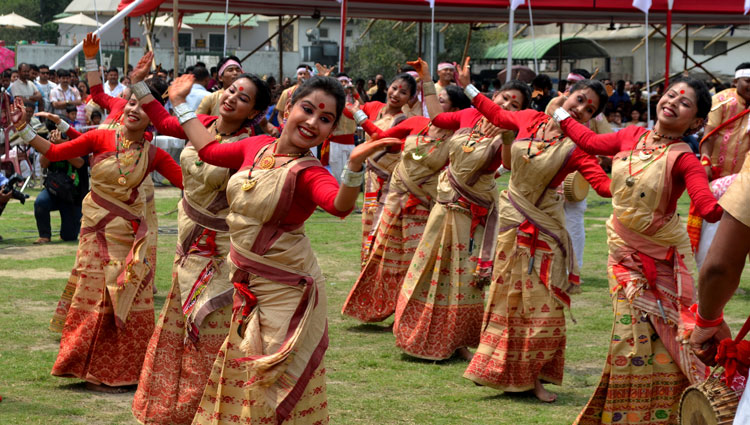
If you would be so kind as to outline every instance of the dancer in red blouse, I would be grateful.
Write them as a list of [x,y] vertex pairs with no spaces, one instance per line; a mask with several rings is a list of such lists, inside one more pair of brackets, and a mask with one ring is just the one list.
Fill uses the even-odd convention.
[[[147,259],[146,236],[152,223],[146,216],[146,200],[140,185],[151,171],[156,170],[182,189],[182,178],[179,167],[168,153],[150,145],[144,132],[150,121],[133,95],[123,110],[123,125],[114,130],[94,130],[64,144],[54,145],[35,134],[28,125],[17,129],[23,140],[53,162],[93,154],[91,174],[91,190],[84,200],[82,208],[82,227],[76,262],[69,281],[72,301],[66,312],[59,353],[52,372],[55,376],[75,377],[85,380],[89,388],[101,391],[114,391],[137,383],[149,336],[153,330],[153,293],[151,285],[155,265]],[[20,123],[22,107],[20,102],[13,112],[13,123]]]
[[[703,167],[682,138],[686,134],[694,133],[702,127],[711,106],[710,94],[702,82],[688,78],[679,78],[672,81],[657,105],[657,122],[653,130],[631,126],[617,133],[597,135],[569,118],[565,112],[558,109],[554,115],[565,132],[585,151],[591,154],[614,155],[612,173],[613,214],[607,223],[609,252],[608,273],[615,318],[612,338],[601,382],[577,420],[577,424],[621,423],[634,424],[669,424],[676,423],[680,396],[686,387],[705,378],[706,368],[685,343],[694,322],[694,315],[688,310],[695,298],[691,272],[695,266],[687,232],[676,213],[676,203],[686,188],[699,216],[710,222],[716,222],[723,212],[711,192]],[[633,389],[623,392],[621,388]]]
[[230,211],[226,219],[230,235],[229,272],[234,286],[234,313],[230,331],[218,355],[193,424],[216,423],[216,418],[234,418],[238,421],[279,423],[287,419],[298,421],[328,423],[323,357],[328,344],[325,287],[323,277],[302,226],[318,206],[339,217],[347,215],[355,205],[363,175],[362,164],[371,153],[398,142],[391,139],[359,145],[353,150],[340,187],[334,177],[309,153],[309,149],[322,143],[331,133],[343,109],[345,96],[340,82],[330,77],[314,77],[295,90],[290,113],[280,137],[258,136],[227,144],[217,143],[184,102],[192,82],[192,76],[179,77],[170,88],[170,99],[189,139],[205,163],[239,171],[228,180],[227,191]]
[[[503,145],[503,164],[512,171],[507,190],[502,191],[499,202],[499,233],[494,258],[492,280],[485,309],[480,344],[463,376],[475,382],[507,392],[532,391],[541,401],[552,402],[557,396],[544,389],[543,381],[560,385],[563,377],[566,337],[564,309],[570,307],[570,295],[580,292],[580,280],[570,237],[566,229],[562,197],[556,190],[569,173],[579,171],[602,197],[612,197],[609,188],[610,180],[593,157],[578,149],[570,139],[564,137],[559,127],[548,115],[531,109],[515,112],[504,110],[479,94],[472,97],[478,113],[484,114],[494,125],[518,131],[516,139]],[[606,104],[607,96],[604,86],[597,81],[583,80],[574,85],[563,107],[584,124],[601,112]],[[460,67],[460,79],[470,97],[477,90],[469,84],[469,66]]]

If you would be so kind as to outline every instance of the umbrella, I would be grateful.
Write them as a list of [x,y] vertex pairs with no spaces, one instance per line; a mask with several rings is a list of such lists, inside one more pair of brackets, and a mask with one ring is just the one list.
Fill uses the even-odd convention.
[[0,72],[4,71],[4,70],[13,68],[15,65],[15,52],[11,50],[4,47],[0,47]]
[[65,24],[81,26],[88,26],[95,27],[99,26],[96,20],[92,19],[91,17],[87,16],[82,13],[78,13],[67,17],[54,20],[52,22],[60,24]]
[[[520,65],[513,65],[511,72],[511,79],[517,79],[529,83],[536,77],[536,73],[528,67]],[[497,78],[503,83],[506,79],[506,70],[503,70],[498,73]]]
[[35,22],[25,18],[13,12],[13,13],[6,15],[0,15],[0,22],[8,22],[10,26],[30,27],[28,26],[35,27],[41,26]]
[[[174,24],[173,23],[173,19],[168,15],[166,14],[156,18],[155,23],[154,21],[154,26],[159,27],[167,27],[172,28]],[[180,29],[192,30],[192,27],[182,22]]]
[[18,22],[14,22],[12,18],[8,18],[4,17],[6,16],[0,15],[0,27],[7,28],[14,28],[19,29],[26,28]]

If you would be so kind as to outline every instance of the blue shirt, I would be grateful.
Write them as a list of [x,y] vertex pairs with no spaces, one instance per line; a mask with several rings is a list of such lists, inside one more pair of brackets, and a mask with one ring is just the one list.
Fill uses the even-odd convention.
[[197,109],[204,97],[210,94],[210,93],[205,87],[198,83],[194,83],[191,88],[190,92],[186,98],[186,103],[190,106],[193,111],[197,110]]

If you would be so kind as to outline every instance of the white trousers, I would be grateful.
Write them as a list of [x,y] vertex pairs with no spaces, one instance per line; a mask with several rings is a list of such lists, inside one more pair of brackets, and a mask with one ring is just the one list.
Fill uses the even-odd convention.
[[355,146],[352,143],[351,145],[332,142],[330,144],[329,163],[331,174],[340,182],[341,173],[348,161],[350,155]]
[[566,223],[566,227],[571,239],[575,257],[580,271],[583,264],[583,254],[585,242],[584,214],[587,208],[587,199],[582,200],[584,201],[576,202],[565,201],[564,206]]
[[736,414],[734,420],[733,425],[746,425],[750,424],[750,388],[746,388],[741,397]]

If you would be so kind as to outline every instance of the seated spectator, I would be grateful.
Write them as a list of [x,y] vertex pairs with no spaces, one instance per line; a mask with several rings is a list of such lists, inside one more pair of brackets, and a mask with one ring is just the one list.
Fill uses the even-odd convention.
[[58,70],[58,77],[59,85],[50,91],[50,100],[54,113],[62,117],[68,114],[66,110],[68,106],[73,106],[74,108],[82,104],[82,102],[80,94],[76,88],[70,85],[71,80],[69,71],[65,70]]
[[637,126],[646,127],[646,122],[642,120],[642,115],[640,111],[634,108],[631,112],[631,118],[629,122],[628,120],[628,126],[637,125]]
[[616,132],[623,128],[622,119],[622,115],[621,110],[610,110],[607,114],[607,119],[609,123],[612,130]]
[[[87,158],[83,157],[75,158],[65,161],[50,162],[46,157],[42,156],[40,160],[42,169],[48,169],[44,184],[44,188],[37,197],[34,203],[34,211],[39,237],[33,244],[44,244],[50,242],[52,234],[50,220],[50,211],[59,211],[61,219],[60,237],[64,241],[76,241],[80,229],[82,200],[89,191],[89,179]],[[49,138],[50,142],[57,144],[63,141],[58,130],[54,130]]]

